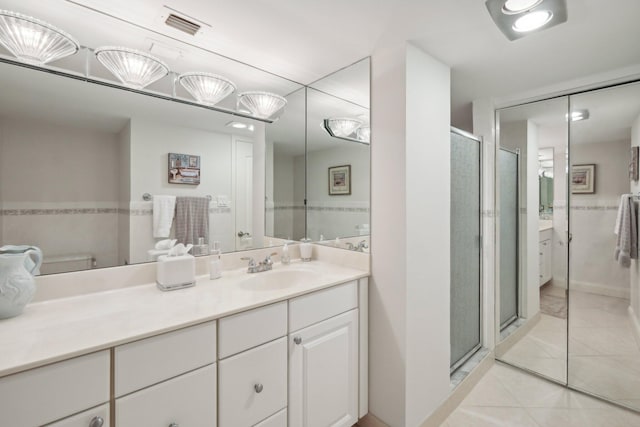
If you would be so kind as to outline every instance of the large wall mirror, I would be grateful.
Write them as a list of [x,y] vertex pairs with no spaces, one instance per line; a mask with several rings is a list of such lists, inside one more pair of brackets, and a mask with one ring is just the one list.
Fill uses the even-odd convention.
[[[152,261],[161,253],[154,225],[153,197],[160,195],[207,197],[208,231],[201,236],[210,249],[216,241],[224,253],[281,244],[281,239],[298,240],[308,236],[305,206],[306,189],[307,87],[179,41],[167,29],[145,29],[94,10],[61,0],[48,2],[30,1],[8,1],[3,7],[47,21],[72,34],[84,46],[122,45],[150,53],[168,63],[170,74],[140,91],[126,88],[96,60],[92,50],[83,46],[77,54],[41,67],[26,66],[0,47],[0,187],[0,245],[37,245],[46,254],[42,274],[115,266]],[[255,89],[282,95],[288,104],[267,119],[255,119],[238,103],[235,93],[212,107],[199,104],[176,80],[179,73],[196,70],[224,75],[236,84],[236,93]],[[185,165],[199,170],[199,184],[174,182]],[[175,220],[167,238],[175,238]],[[368,64],[366,82],[368,98]]]
[[[638,203],[640,192],[638,169],[640,138],[640,83],[636,82],[519,106],[498,111],[500,154],[498,181],[500,205],[500,279],[496,300],[501,316],[501,340],[495,352],[499,359],[573,388],[640,412],[640,279],[638,257]],[[509,244],[518,248],[515,258]],[[503,313],[508,307],[514,307],[509,315]]]
[[306,188],[307,210],[307,238],[337,247],[367,252],[369,248],[370,220],[370,118],[369,110],[370,74],[370,60],[367,58],[311,84],[307,91],[307,181]]

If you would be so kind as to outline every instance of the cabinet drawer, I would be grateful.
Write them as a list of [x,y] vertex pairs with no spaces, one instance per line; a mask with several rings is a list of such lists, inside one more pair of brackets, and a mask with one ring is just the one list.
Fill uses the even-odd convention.
[[242,353],[219,362],[219,421],[221,427],[250,427],[263,420],[287,406],[287,338],[282,338],[272,342]]
[[292,332],[347,311],[357,307],[358,303],[357,281],[353,281],[292,299],[289,304],[289,331]]
[[5,377],[0,379],[1,424],[5,426],[20,427],[42,425],[108,402],[109,398],[110,360],[108,350],[91,354]]
[[287,302],[283,302],[263,307],[258,308],[220,319],[219,322],[219,358],[222,359],[251,348],[283,336],[287,334]]
[[216,365],[212,364],[121,398],[116,399],[116,408],[115,415],[117,427],[146,427],[169,426],[174,423],[180,426],[216,427]]
[[287,410],[283,408],[283,410],[261,422],[255,425],[254,427],[287,427]]
[[[106,404],[84,412],[49,425],[46,427],[110,427],[110,422],[109,417],[110,413],[108,404]],[[102,423],[99,422],[101,418]]]
[[115,396],[119,397],[178,375],[215,362],[216,358],[216,322],[209,322],[203,324],[149,338],[121,346],[115,348]]

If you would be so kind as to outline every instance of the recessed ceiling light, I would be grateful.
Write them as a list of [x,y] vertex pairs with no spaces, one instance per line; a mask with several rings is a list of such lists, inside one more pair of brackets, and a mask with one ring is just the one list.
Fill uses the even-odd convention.
[[[577,121],[586,120],[590,117],[590,113],[588,109],[581,109],[579,110],[575,110],[571,112],[571,121]],[[568,121],[568,113],[566,117]]]
[[521,13],[525,11],[533,8],[539,5],[543,0],[507,0],[504,4],[502,9],[503,13],[510,14],[514,14]]
[[529,32],[540,28],[547,24],[551,20],[553,16],[553,12],[546,10],[541,10],[527,13],[517,19],[513,25],[513,29],[518,32]]
[[560,24],[566,22],[568,18],[567,7],[567,0],[485,0],[485,4],[490,15],[496,25],[505,36],[510,40],[516,40],[534,33],[541,30],[545,30]]
[[230,128],[252,131],[254,130],[254,125],[236,121],[231,121],[226,124],[227,127],[232,127]]

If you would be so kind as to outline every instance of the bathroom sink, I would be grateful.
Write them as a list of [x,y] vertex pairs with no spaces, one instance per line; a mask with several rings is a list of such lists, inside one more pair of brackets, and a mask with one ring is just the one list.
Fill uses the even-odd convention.
[[274,270],[266,272],[253,274],[240,282],[239,285],[243,289],[255,291],[266,291],[284,289],[306,282],[317,276],[317,272],[303,269],[284,269],[280,270]]

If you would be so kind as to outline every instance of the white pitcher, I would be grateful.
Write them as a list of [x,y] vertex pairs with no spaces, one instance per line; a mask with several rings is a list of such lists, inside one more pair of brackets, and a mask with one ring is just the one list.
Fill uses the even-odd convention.
[[25,306],[30,302],[34,295],[36,289],[35,285],[34,274],[38,274],[42,261],[42,253],[39,248],[30,246],[5,246],[0,249],[0,319],[12,317],[21,314]]

